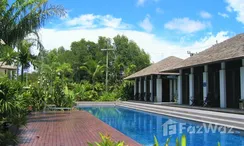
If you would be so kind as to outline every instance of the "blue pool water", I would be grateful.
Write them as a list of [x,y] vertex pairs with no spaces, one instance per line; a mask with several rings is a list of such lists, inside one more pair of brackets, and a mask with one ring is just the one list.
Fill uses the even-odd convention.
[[150,113],[116,106],[117,107],[79,107],[83,110],[87,111],[109,125],[114,128],[143,145],[147,146],[152,146],[154,142],[153,137],[156,136],[160,144],[160,145],[164,145],[168,137],[170,137],[170,145],[174,146],[176,138],[182,136],[180,135],[185,134],[187,139],[187,146],[217,146],[217,143],[220,142],[221,146],[244,146],[244,138],[243,131],[239,131],[221,128],[222,127],[215,127],[212,124],[212,131],[210,125],[174,118],[169,117],[157,114]]

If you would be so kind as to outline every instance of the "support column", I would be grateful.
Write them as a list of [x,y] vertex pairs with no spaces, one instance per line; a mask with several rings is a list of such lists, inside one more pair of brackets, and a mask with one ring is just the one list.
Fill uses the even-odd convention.
[[241,86],[240,84],[241,91],[240,89],[241,93],[241,99],[244,100],[244,59],[242,59],[242,67],[240,69],[240,80],[241,80],[240,82]]
[[189,74],[189,105],[192,105],[194,100],[194,68],[191,68],[191,74]]
[[142,99],[141,98],[141,78],[139,78],[138,85],[138,94],[139,92],[138,97],[139,95],[138,100]]
[[203,101],[204,103],[208,95],[208,85],[209,87],[208,82],[208,66],[206,65],[204,66],[203,79]]
[[9,77],[12,81],[13,77],[13,71],[11,70],[9,70]]
[[226,75],[225,66],[225,62],[222,62],[221,65],[221,69],[219,73],[220,75],[219,74],[220,80],[220,107],[222,108],[226,108],[227,104],[226,103]]
[[153,76],[151,76],[150,85],[150,94],[151,92],[150,97],[150,101],[153,101]]
[[153,85],[152,87],[153,83],[153,80],[151,76],[150,85],[150,89],[149,89],[151,94],[150,95],[150,101],[152,101],[153,97],[152,99],[153,96],[153,92],[152,94],[153,90]]
[[157,98],[157,102],[162,102],[162,78],[161,80],[160,75],[158,75],[157,80],[157,96],[156,94]]
[[178,104],[182,104],[182,70],[180,70],[180,72],[178,73],[180,73],[178,77]]
[[169,81],[170,85],[169,83],[170,93],[170,103],[172,101],[173,97],[173,80],[171,78]]
[[173,99],[174,102],[176,100],[174,98],[177,97],[177,79],[175,79],[173,80],[174,84],[173,85],[174,89],[172,90],[174,90]]
[[144,97],[144,101],[147,101],[146,97],[147,99],[147,87],[146,89],[147,85],[146,87],[147,83],[147,77],[145,77],[144,82],[144,90],[145,96]]
[[135,101],[135,96],[137,92],[137,79],[135,77],[134,86],[134,99]]

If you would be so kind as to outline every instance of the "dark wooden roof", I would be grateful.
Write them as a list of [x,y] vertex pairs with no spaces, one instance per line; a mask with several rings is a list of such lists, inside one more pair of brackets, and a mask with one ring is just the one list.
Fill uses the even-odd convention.
[[131,79],[144,76],[152,75],[156,75],[165,74],[169,75],[178,74],[176,73],[170,73],[168,72],[160,73],[160,70],[163,70],[165,68],[170,68],[176,66],[174,65],[181,63],[183,59],[178,58],[173,56],[169,56],[171,57],[168,57],[160,61],[145,68],[125,78],[126,79]]
[[240,35],[236,35],[236,36],[224,41],[224,42],[217,44],[216,44],[209,48],[186,59],[179,64],[172,68],[165,68],[160,71],[164,72],[171,71],[189,67],[207,64],[217,62],[234,59],[237,58],[244,58],[244,34],[238,34]]

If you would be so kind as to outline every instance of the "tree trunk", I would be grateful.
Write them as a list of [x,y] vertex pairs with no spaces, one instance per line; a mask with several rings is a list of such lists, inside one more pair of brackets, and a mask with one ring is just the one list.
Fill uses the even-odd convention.
[[21,70],[21,83],[23,83],[24,79],[24,68],[22,63],[21,67],[22,65]]

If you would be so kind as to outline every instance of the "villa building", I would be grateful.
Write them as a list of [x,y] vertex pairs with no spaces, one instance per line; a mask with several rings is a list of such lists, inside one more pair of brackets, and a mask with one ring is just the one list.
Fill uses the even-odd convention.
[[244,34],[240,34],[223,42],[218,44],[216,44],[209,48],[186,59],[179,64],[169,69],[162,69],[161,72],[175,72],[179,73],[178,78],[178,104],[186,104],[195,105],[199,106],[208,105],[212,107],[231,108],[239,108],[239,104],[240,100],[244,100]]
[[[169,57],[142,70],[124,79],[135,79],[134,90],[134,96],[137,100],[140,99],[145,101],[164,102],[172,101],[177,98],[178,105],[179,104],[201,106],[205,106],[225,108],[240,108],[240,101],[244,101],[244,34],[240,34],[223,42],[216,44],[211,47],[184,60],[176,57]],[[140,96],[139,99],[135,97]],[[151,97],[147,99],[148,95]]]
[[0,63],[0,76],[3,75],[8,75],[10,79],[13,79],[15,72],[16,74],[17,68],[18,67],[10,65],[6,65],[4,62],[3,65],[1,61]]
[[149,66],[125,78],[125,79],[130,80],[135,80],[134,85],[134,99],[137,100],[145,101],[162,102],[167,102],[175,100],[173,99],[177,93],[177,85],[176,76],[179,73],[161,72],[159,71],[165,68],[169,69],[169,68],[173,67],[183,61],[182,59],[172,56],[167,58]]

